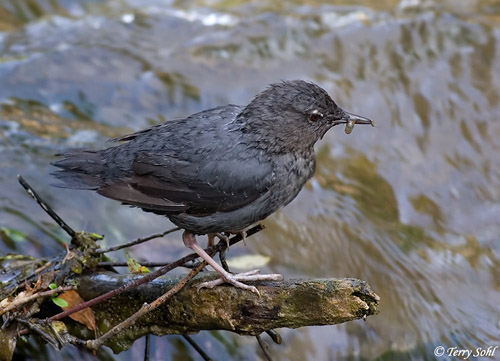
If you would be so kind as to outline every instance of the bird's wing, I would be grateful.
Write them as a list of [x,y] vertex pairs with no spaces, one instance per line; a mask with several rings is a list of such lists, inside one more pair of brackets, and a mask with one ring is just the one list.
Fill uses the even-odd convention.
[[164,127],[166,123],[160,123],[152,126],[148,128],[131,133],[121,136],[109,139],[108,142],[112,143],[119,142],[124,142],[136,139],[138,137],[143,136],[147,134],[155,131],[162,127]]
[[270,163],[260,161],[255,158],[244,156],[238,159],[218,159],[210,160],[209,156],[188,161],[156,153],[138,153],[132,164],[133,175],[128,179],[123,179],[118,182],[105,185],[97,191],[102,195],[158,213],[169,213],[184,212],[196,215],[205,215],[220,211],[230,211],[244,206],[254,201],[266,192],[272,183],[272,167]]

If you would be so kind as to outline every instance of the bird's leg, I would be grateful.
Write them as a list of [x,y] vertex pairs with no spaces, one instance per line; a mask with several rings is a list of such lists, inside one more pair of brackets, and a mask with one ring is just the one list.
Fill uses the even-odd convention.
[[255,293],[259,293],[256,287],[247,285],[236,280],[234,276],[226,271],[209,255],[205,251],[197,242],[194,234],[185,231],[183,234],[183,241],[186,247],[190,248],[196,253],[212,267],[221,277],[224,281],[233,285],[236,287],[249,290]]
[[[238,288],[248,290],[258,294],[259,293],[256,287],[247,285],[239,281],[273,280],[281,280],[282,276],[277,274],[265,275],[260,275],[256,278],[255,270],[250,274],[247,273],[234,275],[226,271],[200,246],[196,240],[195,235],[186,231],[183,234],[183,241],[186,247],[190,248],[204,260],[220,275],[223,282],[229,283]],[[206,282],[199,285],[199,288],[207,287],[211,288],[222,282],[218,280]]]
[[210,247],[214,245],[214,240],[217,235],[218,234],[210,233],[208,234],[207,235],[208,238],[207,247]]

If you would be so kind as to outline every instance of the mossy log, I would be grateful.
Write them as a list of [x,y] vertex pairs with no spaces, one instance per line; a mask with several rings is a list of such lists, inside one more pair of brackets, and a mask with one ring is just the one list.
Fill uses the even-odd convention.
[[[147,334],[161,335],[194,333],[203,330],[226,330],[248,335],[257,335],[268,330],[281,327],[292,328],[315,325],[331,325],[353,320],[377,313],[379,298],[364,281],[350,278],[340,279],[303,279],[274,282],[255,282],[261,297],[250,292],[225,285],[209,289],[198,290],[196,284],[216,278],[216,274],[207,272],[199,275],[178,293],[157,309],[141,318],[132,326],[111,339],[107,344],[116,352],[126,349],[138,338]],[[103,333],[135,312],[146,302],[151,302],[180,281],[182,275],[167,275],[118,295],[92,307],[96,317],[99,332]],[[99,272],[78,277],[80,286],[78,291],[84,299],[90,299],[130,282],[142,276],[120,275],[110,272]],[[95,337],[94,332],[89,331],[82,325],[74,323],[71,333],[87,339]]]

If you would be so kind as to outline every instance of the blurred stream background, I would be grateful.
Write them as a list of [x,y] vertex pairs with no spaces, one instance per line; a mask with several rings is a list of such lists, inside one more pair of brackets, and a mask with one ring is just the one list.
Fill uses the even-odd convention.
[[[127,207],[93,193],[53,188],[49,164],[59,150],[74,147],[105,148],[106,139],[221,104],[246,104],[268,84],[285,79],[310,79],[325,88],[343,109],[375,119],[376,128],[357,126],[349,136],[336,127],[318,144],[317,173],[295,201],[265,221],[267,229],[230,250],[228,258],[249,255],[270,257],[262,271],[280,272],[287,277],[354,277],[366,280],[381,297],[381,314],[338,326],[282,330],[283,344],[270,346],[276,360],[436,360],[434,349],[438,346],[472,349],[500,346],[500,2],[496,0],[358,0],[354,6],[351,1],[194,0],[186,1],[152,0],[0,0],[0,244],[0,253],[16,252],[41,257],[63,251],[56,239],[68,239],[18,184],[15,176],[20,173],[73,228],[104,234],[106,247],[172,227],[167,219]],[[216,360],[263,360],[263,355],[255,339],[224,332],[202,332],[192,337]],[[187,253],[179,232],[129,250],[137,260],[169,261]],[[200,356],[179,336],[153,337],[151,360],[201,360]],[[17,359],[42,360],[94,360],[93,355],[69,347],[60,352],[32,343],[19,343]],[[100,360],[142,360],[144,340],[139,340],[127,351],[114,356],[108,348],[97,353]],[[500,360],[500,349],[494,358],[480,357],[474,360]],[[111,256],[122,261],[126,256],[119,251]],[[445,355],[438,360],[455,360]]]

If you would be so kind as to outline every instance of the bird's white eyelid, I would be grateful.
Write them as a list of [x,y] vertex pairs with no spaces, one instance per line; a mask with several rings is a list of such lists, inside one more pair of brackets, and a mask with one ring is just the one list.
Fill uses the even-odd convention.
[[324,117],[324,115],[316,109],[312,111],[311,114],[312,115],[317,115],[322,118]]

